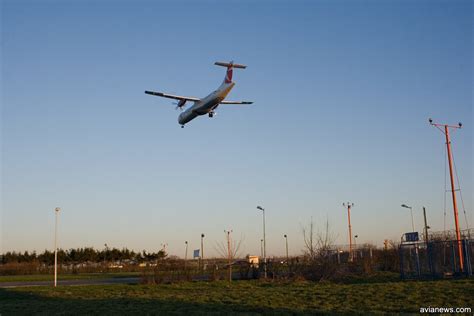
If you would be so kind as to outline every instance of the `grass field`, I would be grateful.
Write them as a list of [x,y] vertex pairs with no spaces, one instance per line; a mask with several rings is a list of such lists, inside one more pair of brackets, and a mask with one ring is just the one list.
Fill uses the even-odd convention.
[[396,282],[343,284],[302,282],[285,283],[281,282],[244,281],[236,281],[229,285],[226,281],[208,282],[186,282],[173,284],[151,285],[103,285],[59,287],[55,289],[50,287],[37,287],[6,289],[0,289],[0,315],[19,314],[111,314],[124,313],[144,314],[148,313],[181,314],[223,314],[236,313],[295,314],[320,313],[374,313],[387,312],[418,313],[421,307],[474,307],[474,280],[465,280],[416,281]]
[[[120,272],[116,273],[93,273],[71,274],[58,274],[58,280],[69,280],[92,279],[99,279],[118,278],[137,277],[141,274],[138,272]],[[49,274],[40,274],[38,275],[14,275],[0,276],[0,283],[9,282],[37,281],[53,281],[53,275]]]

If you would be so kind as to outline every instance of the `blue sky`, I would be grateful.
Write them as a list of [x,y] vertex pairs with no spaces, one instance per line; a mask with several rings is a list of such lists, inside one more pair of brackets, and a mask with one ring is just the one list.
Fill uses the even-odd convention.
[[[444,136],[426,122],[428,117],[447,123],[463,122],[463,128],[453,134],[453,147],[468,218],[474,226],[472,207],[473,186],[472,3],[468,1],[364,1],[196,2],[108,1],[2,1],[2,200],[1,251],[52,249],[55,206],[63,207],[60,220],[61,247],[110,246],[157,250],[166,242],[171,254],[183,255],[185,240],[198,249],[200,233],[206,233],[207,254],[214,255],[217,242],[224,240],[224,229],[233,229],[235,238],[242,239],[242,254],[259,254],[262,231],[257,204],[267,208],[267,253],[272,256],[284,253],[284,234],[288,234],[291,254],[300,254],[303,247],[301,228],[312,217],[319,228],[327,218],[338,243],[347,243],[347,217],[341,202],[354,201],[352,224],[359,241],[381,245],[385,238],[396,240],[412,226],[409,211],[399,207],[402,202],[414,206],[416,228],[421,231],[423,206],[427,207],[429,224],[435,230],[443,230],[444,164]],[[144,89],[201,97],[218,87],[226,70],[212,65],[217,60],[248,64],[248,69],[234,71],[235,87],[228,99],[256,101],[253,106],[220,106],[216,118],[200,117],[181,129],[177,122],[178,113],[169,100],[144,95]],[[453,227],[452,207],[447,208],[447,226]],[[466,227],[461,208],[461,226]]]

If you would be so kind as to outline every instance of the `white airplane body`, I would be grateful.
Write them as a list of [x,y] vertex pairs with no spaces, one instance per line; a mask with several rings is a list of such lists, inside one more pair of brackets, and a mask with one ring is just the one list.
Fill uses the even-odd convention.
[[207,114],[211,117],[215,116],[215,111],[220,104],[236,104],[240,105],[245,104],[251,104],[254,102],[244,101],[226,101],[224,100],[235,85],[232,81],[233,68],[245,69],[246,65],[235,64],[232,62],[228,63],[216,62],[215,65],[227,67],[227,70],[225,78],[222,84],[214,91],[202,99],[193,97],[188,97],[168,94],[160,92],[145,91],[146,94],[179,100],[176,107],[182,109],[187,101],[191,101],[195,103],[179,115],[178,122],[182,127],[189,122],[198,116]]

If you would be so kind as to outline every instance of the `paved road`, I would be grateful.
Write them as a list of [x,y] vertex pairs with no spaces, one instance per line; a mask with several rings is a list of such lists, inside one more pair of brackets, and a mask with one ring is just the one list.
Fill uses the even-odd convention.
[[[58,286],[63,286],[86,285],[93,285],[116,284],[139,284],[139,277],[129,277],[127,278],[119,278],[97,279],[89,279],[67,280],[58,280]],[[17,281],[13,282],[0,282],[0,288],[26,287],[31,286],[52,286],[54,282],[50,281]]]

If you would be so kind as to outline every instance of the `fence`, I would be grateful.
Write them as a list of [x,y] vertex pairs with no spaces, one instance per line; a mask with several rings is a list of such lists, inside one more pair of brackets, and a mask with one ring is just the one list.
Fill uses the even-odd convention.
[[463,259],[463,269],[460,268],[459,261],[458,240],[441,240],[425,242],[420,242],[402,243],[399,248],[400,268],[401,279],[436,278],[443,278],[457,276],[472,276],[473,267],[474,239],[462,239],[461,244]]

